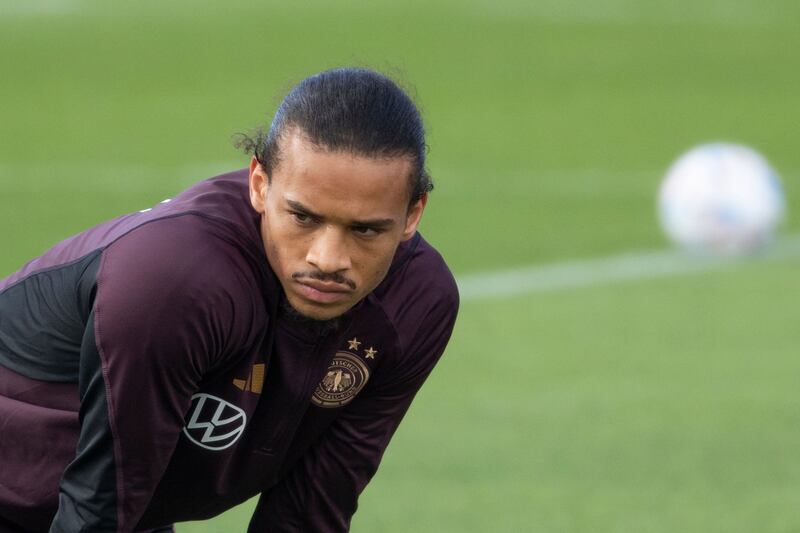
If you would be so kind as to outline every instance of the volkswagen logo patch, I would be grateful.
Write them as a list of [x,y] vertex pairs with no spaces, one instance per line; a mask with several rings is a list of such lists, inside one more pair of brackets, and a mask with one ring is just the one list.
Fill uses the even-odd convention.
[[204,393],[198,393],[192,396],[192,403],[188,416],[188,421],[183,431],[190,441],[199,446],[211,450],[223,450],[234,444],[240,437],[244,431],[246,423],[246,413],[240,408],[220,398]]

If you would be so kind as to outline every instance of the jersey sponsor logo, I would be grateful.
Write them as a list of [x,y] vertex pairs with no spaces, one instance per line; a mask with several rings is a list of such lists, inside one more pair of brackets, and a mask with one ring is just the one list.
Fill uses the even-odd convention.
[[204,393],[198,393],[192,396],[192,403],[189,413],[188,421],[183,431],[190,441],[203,448],[210,450],[222,450],[231,446],[240,438],[244,431],[247,417],[245,412],[240,408],[220,398]]
[[319,407],[330,408],[342,407],[350,402],[365,385],[369,378],[369,370],[365,363],[358,357],[350,352],[340,351],[335,356],[325,375],[312,396],[312,402]]
[[259,394],[262,392],[265,373],[265,363],[252,364],[252,368],[246,379],[233,378],[233,385],[240,390],[251,392],[255,394]]

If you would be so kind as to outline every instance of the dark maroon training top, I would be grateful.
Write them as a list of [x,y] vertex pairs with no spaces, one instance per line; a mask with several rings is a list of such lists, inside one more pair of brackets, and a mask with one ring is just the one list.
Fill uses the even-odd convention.
[[148,210],[119,217],[65,240],[0,283],[0,531],[132,531],[211,517],[257,494],[262,494],[248,531],[347,531],[359,494],[375,472],[385,448],[416,393],[445,349],[457,315],[458,299],[456,284],[441,256],[418,235],[400,245],[386,279],[373,292],[341,318],[338,329],[322,329],[284,313],[282,288],[268,266],[258,228],[258,216],[248,201],[246,170],[209,179]]

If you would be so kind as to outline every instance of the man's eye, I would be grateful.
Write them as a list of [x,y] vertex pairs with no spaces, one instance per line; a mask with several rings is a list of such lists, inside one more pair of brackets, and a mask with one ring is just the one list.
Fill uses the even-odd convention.
[[290,212],[291,216],[293,217],[295,221],[301,224],[307,224],[311,222],[312,222],[312,218],[308,214],[296,212]]
[[378,234],[379,232],[373,228],[368,227],[364,226],[356,226],[351,229],[358,235],[361,236],[373,236]]

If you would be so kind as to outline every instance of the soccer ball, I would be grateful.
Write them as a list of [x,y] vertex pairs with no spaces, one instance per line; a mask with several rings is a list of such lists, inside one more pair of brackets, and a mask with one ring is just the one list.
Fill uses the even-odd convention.
[[658,208],[661,224],[668,237],[679,246],[690,251],[711,255],[734,255],[752,252],[761,248],[769,242],[785,213],[785,201],[780,179],[764,157],[751,148],[735,144],[715,143],[698,146],[682,155],[669,169],[661,185],[658,200]]

